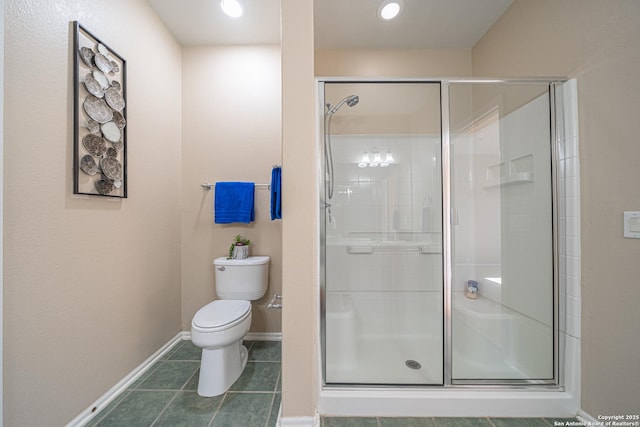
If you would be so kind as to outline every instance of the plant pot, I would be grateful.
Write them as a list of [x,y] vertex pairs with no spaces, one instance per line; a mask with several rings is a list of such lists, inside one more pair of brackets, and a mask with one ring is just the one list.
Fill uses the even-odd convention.
[[235,259],[244,259],[248,258],[249,254],[249,245],[242,245],[240,246],[234,246],[233,251],[232,258]]

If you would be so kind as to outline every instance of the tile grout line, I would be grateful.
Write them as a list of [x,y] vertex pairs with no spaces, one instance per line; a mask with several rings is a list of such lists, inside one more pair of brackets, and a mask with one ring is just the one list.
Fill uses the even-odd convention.
[[94,426],[96,426],[102,421],[117,407],[133,392],[129,389],[125,389],[121,394],[117,396],[114,400],[120,398],[118,397],[122,396],[122,399],[108,411],[101,415],[102,410],[96,414],[95,418],[91,419],[90,422],[95,421]]
[[169,406],[176,398],[180,392],[181,391],[176,391],[175,390],[174,395],[167,403],[156,417],[152,423],[151,422],[150,427],[154,426]]
[[177,351],[185,346],[186,340],[183,340],[176,345],[175,345],[173,349],[165,355],[166,360],[167,359],[177,352]]
[[140,377],[133,383],[138,383],[134,386],[136,387],[129,386],[128,390],[132,391],[133,390],[138,390],[138,387],[150,376],[158,370],[164,360],[160,359],[146,370],[146,371],[141,374]]
[[[186,381],[178,388],[169,388],[161,389],[163,388],[157,389],[152,388],[150,389],[144,388],[140,388],[140,387],[146,380],[146,379],[139,384],[134,390],[141,391],[181,391],[188,383],[193,376],[198,370],[199,366],[195,368],[193,373],[189,375]],[[162,361],[159,365],[154,371],[154,372],[159,369],[162,364],[163,366],[166,361]],[[195,361],[185,361],[193,363]]]
[[271,414],[272,414],[274,408],[273,407],[275,400],[275,391],[272,395],[270,406],[265,422],[264,427],[269,427],[269,423],[271,418]]
[[[281,375],[281,369],[280,369],[276,378],[269,408],[265,422],[265,427],[270,427],[271,416],[274,410],[274,405],[279,382]],[[263,360],[251,359],[247,362],[256,362],[260,363],[269,362],[275,362],[281,365],[281,361]],[[251,344],[251,349],[252,349],[255,343],[255,341]],[[251,350],[250,350],[249,350],[248,360],[251,354]]]
[[[183,391],[193,391],[191,390],[185,390],[186,385],[190,382],[192,378],[194,378],[196,374],[199,374],[199,367],[198,367],[193,374],[189,377],[180,390]],[[197,383],[196,386],[196,390],[194,391],[197,391]]]
[[274,387],[274,393],[277,393],[278,391],[278,386],[281,379],[282,371],[282,369],[280,369],[278,373]]
[[188,384],[191,379],[198,371],[198,370],[200,366],[199,364],[194,370],[194,371],[191,375],[190,374],[186,380],[179,389],[179,391],[184,389],[184,387]]
[[224,403],[227,398],[228,394],[229,393],[225,392],[222,398],[211,419],[207,425],[207,427],[211,427],[212,426],[215,419],[218,414]]

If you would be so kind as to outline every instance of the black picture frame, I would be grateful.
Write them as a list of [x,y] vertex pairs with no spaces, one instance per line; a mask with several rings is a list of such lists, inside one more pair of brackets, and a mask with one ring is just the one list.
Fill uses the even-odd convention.
[[73,161],[74,167],[73,194],[120,198],[127,198],[127,134],[126,93],[126,60],[84,27],[77,21],[73,21],[73,37],[74,137]]

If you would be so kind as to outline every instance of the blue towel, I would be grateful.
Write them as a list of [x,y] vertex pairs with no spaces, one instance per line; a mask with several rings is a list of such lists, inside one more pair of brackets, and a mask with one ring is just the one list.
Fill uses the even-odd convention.
[[214,221],[218,224],[226,224],[238,222],[247,224],[254,220],[254,194],[255,184],[247,182],[217,182],[215,186],[214,212],[215,216]]
[[270,212],[271,216],[271,220],[280,219],[282,218],[281,209],[281,168],[276,166],[272,169],[271,192],[271,207]]

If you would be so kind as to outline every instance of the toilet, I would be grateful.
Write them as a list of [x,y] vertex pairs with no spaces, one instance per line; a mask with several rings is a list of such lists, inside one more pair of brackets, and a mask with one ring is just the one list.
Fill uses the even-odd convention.
[[247,364],[248,350],[241,342],[251,326],[252,312],[251,301],[259,299],[266,293],[268,282],[268,271],[270,258],[266,256],[254,256],[243,259],[229,259],[221,257],[214,260],[216,292],[220,299],[213,301],[197,311],[192,321],[191,332],[192,343],[202,349],[199,379],[197,392],[200,396],[210,397],[222,394],[238,379]]

